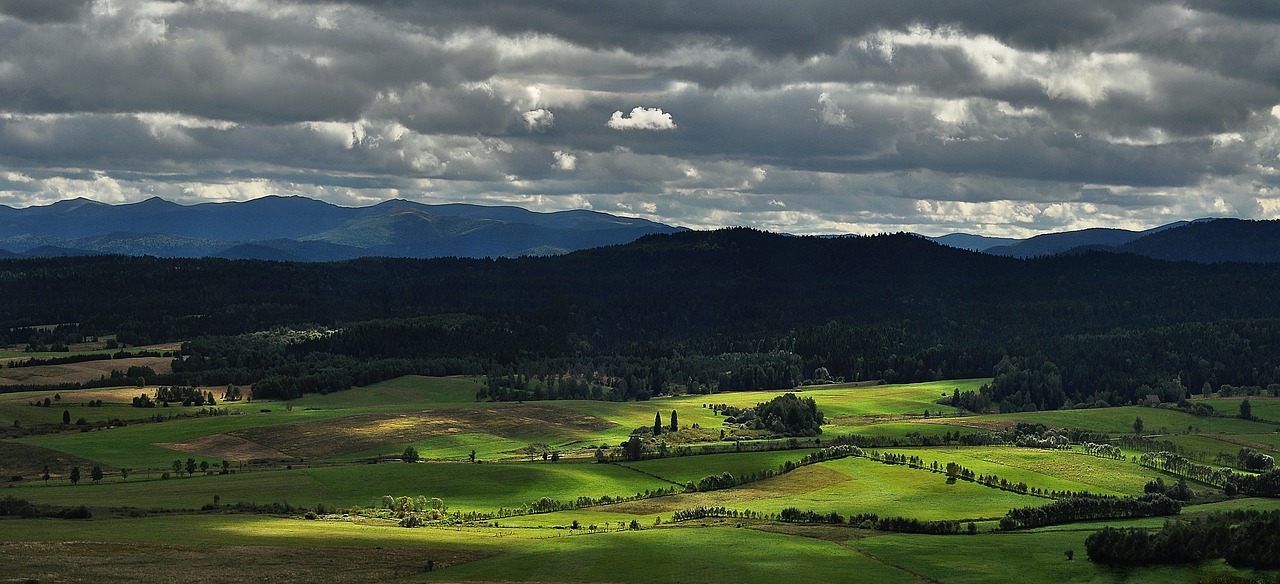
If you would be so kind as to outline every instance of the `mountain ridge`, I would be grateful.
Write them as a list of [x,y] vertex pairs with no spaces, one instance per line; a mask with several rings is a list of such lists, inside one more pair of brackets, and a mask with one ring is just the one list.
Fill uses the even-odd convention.
[[427,258],[436,257],[501,257],[561,253],[603,245],[625,243],[647,234],[676,232],[684,229],[637,218],[623,217],[596,211],[576,210],[542,213],[512,206],[487,206],[458,203],[434,205],[394,199],[363,207],[344,207],[306,197],[273,195],[242,202],[215,202],[182,205],[156,197],[133,203],[112,205],[81,198],[62,200],[49,205],[23,208],[0,206],[0,249],[18,256],[57,253],[72,255],[100,253],[168,257],[232,257],[242,259],[334,261],[370,256]]
[[[0,207],[0,257],[109,254],[167,257],[212,257],[282,261],[340,261],[370,256],[414,258],[453,257],[504,257],[557,255],[585,249],[628,243],[647,235],[687,231],[681,227],[584,209],[538,212],[515,206],[488,206],[465,203],[429,204],[396,198],[361,207],[345,207],[307,197],[271,195],[247,201],[180,204],[157,197],[115,206],[81,197],[26,208]],[[1166,261],[1280,263],[1280,233],[1280,221],[1208,218],[1170,223],[1145,230],[1094,228],[1041,234],[1024,239],[990,237],[960,232],[923,238],[945,246],[997,256],[1025,258],[1092,252],[1129,253]]]

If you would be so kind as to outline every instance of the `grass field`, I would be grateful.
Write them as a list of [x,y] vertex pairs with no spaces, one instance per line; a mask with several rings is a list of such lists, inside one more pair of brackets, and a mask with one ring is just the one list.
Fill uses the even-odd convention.
[[1197,417],[1183,412],[1159,408],[1135,406],[1120,407],[974,416],[962,419],[967,422],[1004,422],[1009,423],[1020,421],[1039,423],[1066,428],[1081,428],[1118,435],[1133,434],[1134,418],[1143,418],[1144,434],[1221,433],[1266,433],[1275,431],[1276,425],[1228,417],[1211,418]]
[[[541,499],[629,498],[727,472],[739,477],[799,460],[814,448],[662,458],[619,464],[595,464],[595,446],[616,446],[659,414],[666,425],[675,409],[685,432],[661,436],[674,449],[682,439],[717,440],[724,419],[705,406],[722,403],[745,407],[770,399],[782,391],[667,397],[628,403],[577,401],[476,403],[483,379],[406,377],[363,388],[295,400],[219,403],[233,415],[140,421],[154,414],[192,413],[190,408],[135,409],[127,405],[139,388],[69,391],[49,409],[27,405],[52,393],[0,394],[0,415],[56,429],[65,408],[74,418],[140,420],[123,427],[86,432],[66,431],[0,440],[0,475],[20,474],[2,493],[55,507],[86,504],[96,512],[93,521],[0,519],[0,580],[210,581],[274,579],[352,582],[372,580],[578,582],[786,581],[983,582],[995,581],[1182,582],[1218,574],[1241,574],[1222,563],[1119,571],[1094,565],[1084,556],[1083,539],[1106,524],[1159,528],[1164,518],[1071,524],[1018,533],[991,533],[997,519],[1011,509],[1050,501],[958,480],[948,484],[945,474],[853,457],[808,465],[779,476],[721,490],[685,493],[554,512],[498,518],[499,527],[403,529],[387,521],[291,518],[189,511],[215,501],[333,507],[376,506],[383,495],[440,497],[452,511],[495,513]],[[828,416],[822,441],[843,434],[889,437],[984,432],[1023,421],[1130,436],[1134,417],[1143,417],[1145,430],[1195,451],[1235,453],[1243,443],[1272,449],[1280,445],[1274,424],[1230,418],[1198,418],[1171,410],[1135,407],[973,416],[933,403],[957,390],[974,391],[985,379],[880,386],[831,385],[801,388]],[[1140,493],[1148,480],[1163,475],[1126,460],[1099,459],[1082,453],[997,446],[875,448],[961,466],[1038,488],[1120,495]],[[978,522],[980,534],[947,537],[881,533],[845,526],[803,526],[760,520],[709,519],[670,525],[673,512],[699,505],[774,514],[788,507],[814,511]],[[1187,507],[1186,515],[1234,508],[1277,509],[1276,500],[1227,499],[1198,484],[1215,502]],[[236,473],[158,478],[188,456],[217,465],[226,458]],[[536,442],[567,456],[558,462],[528,459],[522,449]],[[366,459],[399,455],[409,445],[428,462],[365,464]],[[180,510],[139,519],[108,510],[119,507]],[[1218,412],[1230,412],[1239,399],[1211,399]],[[65,477],[70,466],[80,466],[84,477],[75,487]],[[108,471],[100,485],[87,478],[92,464]],[[1276,403],[1250,399],[1261,418]],[[604,527],[595,533],[566,529],[573,523]],[[38,476],[45,463],[54,475],[47,486]],[[127,482],[117,472],[122,466],[134,470]],[[465,463],[473,450],[481,464]],[[101,398],[103,408],[84,405]]]
[[737,477],[765,470],[776,470],[788,461],[798,461],[807,454],[808,450],[729,454],[720,454],[701,456],[657,459],[626,463],[626,466],[651,474],[676,483],[696,482],[705,476],[727,472]]
[[827,513],[833,511],[846,515],[862,513],[876,513],[883,516],[909,516],[923,520],[988,518],[1001,516],[1011,508],[1037,504],[1047,500],[989,488],[965,481],[948,484],[945,475],[898,465],[887,465],[861,458],[848,458],[803,467],[787,474],[727,490],[692,493],[615,505],[610,511],[648,516],[701,506],[719,506],[759,512],[776,513],[788,507]]
[[68,506],[89,502],[98,507],[119,507],[195,509],[212,502],[215,495],[228,505],[240,502],[264,503],[281,502],[304,506],[374,506],[383,495],[440,497],[455,511],[494,511],[501,507],[518,507],[544,497],[570,501],[581,495],[595,498],[633,496],[639,492],[672,486],[663,481],[620,466],[565,462],[557,463],[531,463],[475,464],[400,464],[358,465],[245,472],[208,476],[197,471],[195,476],[167,479],[132,476],[127,481],[114,474],[96,485],[87,480],[76,486],[57,480],[55,486],[46,487],[40,482],[6,490],[6,494],[40,503]]
[[1211,406],[1223,416],[1237,416],[1240,410],[1240,405],[1246,398],[1250,403],[1251,412],[1254,417],[1274,421],[1280,421],[1280,398],[1268,396],[1253,396],[1249,397],[1211,398],[1194,400],[1198,403],[1203,403]]

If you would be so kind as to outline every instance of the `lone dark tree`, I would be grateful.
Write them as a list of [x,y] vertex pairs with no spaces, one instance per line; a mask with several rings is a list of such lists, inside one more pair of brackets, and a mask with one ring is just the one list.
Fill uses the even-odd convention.
[[669,427],[671,432],[676,432],[679,428],[677,418],[677,413],[675,409],[671,412],[670,421],[670,425]]
[[42,478],[47,485],[51,477],[50,474],[50,469],[48,465],[44,465],[43,469]]
[[1242,419],[1248,420],[1252,419],[1252,408],[1250,403],[1247,398],[1240,403],[1238,417]]
[[98,483],[103,479],[104,475],[102,468],[96,465],[91,469],[91,478],[94,483]]
[[402,455],[402,460],[405,462],[418,462],[420,458],[419,452],[412,446],[408,446],[405,450]]
[[197,468],[197,464],[194,458],[188,458],[185,467],[187,473],[189,477],[192,476]]
[[1144,427],[1144,423],[1141,417],[1135,417],[1133,424],[1134,434],[1140,435],[1143,431]]
[[62,418],[62,424],[67,425],[71,423],[71,418],[69,410],[64,410]]
[[71,471],[69,479],[73,485],[77,484],[81,477],[81,472],[78,466],[75,466]]
[[655,412],[655,419],[653,427],[653,435],[657,436],[661,434],[663,429],[660,412]]
[[175,475],[180,474],[182,467],[182,463],[180,459],[175,459],[172,464],[172,467]]
[[127,481],[128,478],[131,472],[131,470],[127,468],[121,468],[120,473],[122,480]]
[[473,448],[470,453],[469,456],[469,460],[472,464],[476,462],[476,452]]

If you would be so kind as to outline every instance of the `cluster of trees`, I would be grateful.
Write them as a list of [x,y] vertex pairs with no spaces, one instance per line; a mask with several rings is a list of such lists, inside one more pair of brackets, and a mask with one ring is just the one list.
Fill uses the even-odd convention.
[[1107,458],[1115,460],[1124,460],[1125,456],[1121,448],[1112,444],[1098,444],[1091,442],[1084,442],[1082,448],[1085,453],[1094,456],[1102,458]]
[[1280,497],[1280,469],[1274,469],[1261,474],[1254,475],[1241,473],[1232,473],[1229,469],[1225,469],[1225,478],[1222,484],[1225,492],[1229,495],[1241,494],[1250,496],[1267,497]]
[[203,391],[194,387],[186,386],[159,386],[156,391],[156,400],[163,402],[180,402],[185,406],[190,406],[217,405],[211,392]]
[[1258,452],[1248,447],[1244,447],[1239,450],[1236,459],[1241,468],[1255,472],[1264,472],[1269,471],[1275,468],[1275,461],[1272,456]]
[[1129,497],[1095,496],[1060,499],[1039,507],[1025,507],[1011,510],[1000,521],[1000,529],[1007,530],[1037,527],[1089,520],[1133,518],[1174,515],[1181,511],[1182,503],[1158,493]]
[[16,516],[24,518],[38,518],[42,517],[68,519],[90,519],[93,515],[85,505],[62,508],[34,504],[24,499],[19,499],[11,496],[7,496],[0,500],[0,516]]
[[21,346],[28,352],[64,352],[69,351],[69,346],[96,339],[99,333],[91,324],[80,324],[70,323],[57,325],[52,327],[44,326],[26,326],[0,330],[0,346]]
[[1010,437],[1010,441],[1017,446],[1022,447],[1052,449],[1069,449],[1071,444],[1069,437],[1042,424],[1031,424],[1020,422],[1014,428]]
[[1153,533],[1143,529],[1106,527],[1086,538],[1085,547],[1091,561],[1111,565],[1139,565],[1195,563],[1214,558],[1225,558],[1230,565],[1242,568],[1272,569],[1280,566],[1280,511],[1239,510],[1214,514],[1187,522],[1167,522],[1163,528]]
[[769,431],[781,436],[812,437],[820,434],[825,415],[817,407],[816,402],[810,397],[801,398],[793,393],[786,393],[767,402],[758,403],[755,407],[741,410],[731,407],[726,407],[722,410],[727,416],[726,423],[740,424],[749,429]]
[[1153,494],[1161,494],[1167,496],[1172,499],[1185,502],[1190,500],[1194,495],[1194,493],[1184,478],[1179,478],[1177,482],[1171,485],[1166,484],[1162,478],[1157,478],[1144,484],[1144,493]]

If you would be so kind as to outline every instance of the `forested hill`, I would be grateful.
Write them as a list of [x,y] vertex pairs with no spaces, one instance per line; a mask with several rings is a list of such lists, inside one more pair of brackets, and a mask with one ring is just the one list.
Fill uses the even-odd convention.
[[[342,329],[336,334],[292,345],[278,359],[301,360],[301,351],[367,363],[397,358],[395,373],[422,368],[434,373],[500,371],[629,380],[615,397],[672,390],[777,386],[798,383],[820,367],[847,379],[905,380],[992,375],[1000,365],[1023,385],[994,399],[1011,407],[1054,407],[1084,400],[1129,401],[1145,385],[1176,382],[1195,391],[1202,383],[1267,384],[1280,382],[1273,319],[1280,318],[1280,267],[1238,264],[1205,265],[1163,262],[1129,255],[1094,253],[1030,260],[997,257],[946,247],[912,235],[830,238],[792,237],[741,229],[648,236],[635,242],[552,257],[508,259],[366,259],[320,264],[202,259],[79,257],[0,261],[0,328],[79,322],[78,334],[117,332],[129,344],[253,332],[281,326],[319,325]],[[194,355],[174,369],[190,381],[248,383],[274,371],[272,362],[241,366],[214,353],[232,350],[211,340],[195,344]],[[354,380],[340,377],[324,382],[330,390]],[[10,340],[20,342],[29,331],[12,331]],[[299,364],[293,378],[311,374]]]

